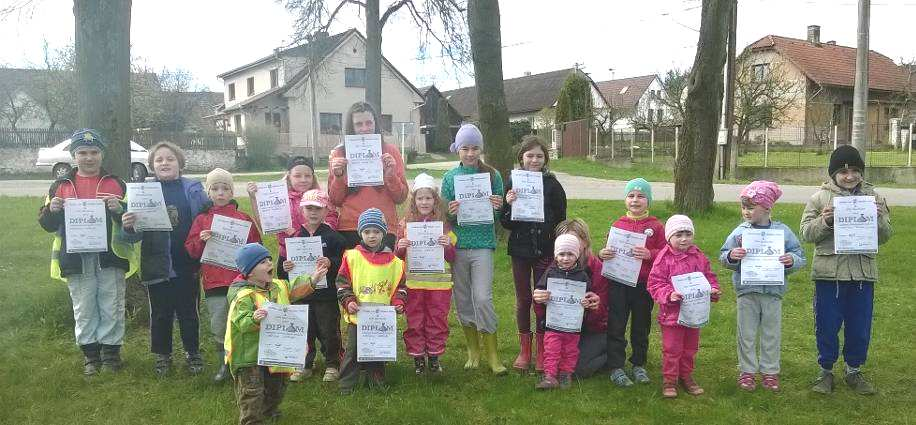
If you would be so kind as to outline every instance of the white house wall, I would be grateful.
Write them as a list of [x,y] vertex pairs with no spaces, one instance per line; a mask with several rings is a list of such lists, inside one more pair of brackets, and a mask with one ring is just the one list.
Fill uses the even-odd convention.
[[[239,73],[229,76],[224,79],[224,100],[226,108],[230,108],[250,98],[270,89],[270,70],[279,68],[275,59],[245,70]],[[254,76],[254,90],[253,94],[249,96],[247,90],[247,79]],[[235,98],[229,101],[229,85],[235,83]],[[283,85],[282,76],[278,75],[278,85]]]

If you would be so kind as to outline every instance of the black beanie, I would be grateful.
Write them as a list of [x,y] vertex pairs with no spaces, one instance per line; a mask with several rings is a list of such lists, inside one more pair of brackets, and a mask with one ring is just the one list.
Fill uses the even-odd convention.
[[307,166],[314,171],[314,168],[312,160],[306,157],[302,156],[293,156],[287,161],[287,165],[286,169],[288,171],[295,167],[299,165],[303,165]]
[[864,174],[865,168],[865,164],[857,149],[850,145],[842,145],[835,149],[831,155],[828,168],[828,173],[831,178],[839,171],[845,168],[855,168]]

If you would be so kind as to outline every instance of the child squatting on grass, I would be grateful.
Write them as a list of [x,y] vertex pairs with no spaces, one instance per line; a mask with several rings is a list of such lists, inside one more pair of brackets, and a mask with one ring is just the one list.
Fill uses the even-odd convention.
[[769,181],[754,181],[743,189],[740,194],[741,209],[743,221],[727,237],[720,251],[719,261],[727,268],[734,271],[732,279],[737,297],[737,348],[739,375],[737,384],[742,390],[753,391],[756,386],[756,374],[760,373],[763,388],[774,391],[779,391],[780,354],[781,350],[782,300],[787,288],[787,278],[783,285],[764,285],[742,284],[741,265],[748,251],[742,247],[743,232],[750,229],[767,229],[782,230],[784,237],[783,253],[779,258],[787,275],[805,266],[806,261],[804,252],[796,236],[787,225],[771,219],[772,208],[783,192],[778,185]]
[[[274,266],[268,250],[258,243],[249,243],[242,247],[236,255],[236,263],[243,279],[232,284],[228,296],[231,301],[225,340],[226,361],[235,379],[240,424],[258,423],[280,417],[279,408],[287,385],[286,376],[293,369],[257,366],[260,324],[268,314],[263,304],[267,302],[289,305],[291,301],[307,296],[314,291],[315,282],[324,277],[328,270],[329,262],[327,258],[320,258],[312,275],[301,275],[293,282],[273,278]],[[282,266],[288,270],[292,269],[294,263],[287,261]]]
[[672,277],[698,272],[703,274],[711,287],[710,292],[711,301],[716,302],[720,293],[716,275],[712,272],[709,261],[704,254],[694,243],[694,227],[690,218],[684,215],[672,215],[665,224],[665,235],[668,245],[660,251],[654,262],[649,278],[647,289],[659,307],[658,319],[662,334],[662,362],[663,382],[662,393],[665,398],[677,397],[677,385],[679,381],[690,395],[700,395],[705,392],[695,381],[692,375],[699,346],[700,329],[679,324],[679,315],[684,294],[677,292],[674,287]]

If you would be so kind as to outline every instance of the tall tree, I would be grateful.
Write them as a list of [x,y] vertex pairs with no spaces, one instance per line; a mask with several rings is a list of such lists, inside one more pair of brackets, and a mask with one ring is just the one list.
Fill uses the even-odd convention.
[[685,113],[685,92],[690,76],[690,70],[683,70],[675,68],[668,70],[662,80],[662,89],[663,93],[658,99],[660,103],[666,107],[669,116],[666,117],[666,124],[675,125],[682,125]]
[[585,77],[577,70],[567,77],[558,96],[556,110],[556,120],[561,123],[588,118],[592,117],[592,106],[591,85]]
[[468,0],[468,21],[477,95],[477,102],[480,120],[480,128],[487,146],[487,161],[501,173],[504,179],[508,178],[513,162],[511,135],[504,91],[502,66],[500,16],[498,0]]
[[714,198],[713,179],[717,136],[721,117],[724,77],[723,73],[726,57],[727,24],[732,8],[736,6],[736,0],[702,0],[702,7],[700,32],[695,59],[687,86],[687,95],[685,109],[684,138],[674,172],[675,182],[675,206],[678,211],[688,214],[707,210],[712,206]]
[[130,160],[129,140],[131,135],[130,106],[130,38],[131,0],[110,1],[104,0],[74,0],[75,32],[75,49],[77,77],[78,126],[96,128],[108,141],[104,163],[107,170],[121,176],[128,176]]
[[[463,64],[468,62],[467,34],[464,18],[465,7],[463,0],[427,0],[423,1],[405,0],[392,1],[381,13],[380,0],[332,0],[277,0],[282,2],[288,11],[296,15],[294,38],[296,42],[311,39],[316,33],[327,32],[343,8],[348,5],[358,6],[365,15],[367,44],[366,49],[366,101],[371,104],[381,113],[381,105],[382,33],[387,22],[394,14],[403,9],[408,11],[417,28],[421,30],[420,47],[424,52],[431,38],[441,47],[442,54],[457,64]],[[333,9],[329,9],[329,3],[336,3]]]

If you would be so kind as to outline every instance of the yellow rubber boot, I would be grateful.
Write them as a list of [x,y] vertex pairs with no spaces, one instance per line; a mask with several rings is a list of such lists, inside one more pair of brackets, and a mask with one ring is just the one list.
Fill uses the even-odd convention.
[[468,359],[464,366],[465,369],[476,369],[479,367],[480,357],[480,337],[476,328],[472,326],[464,326],[463,329],[465,334],[467,345]]
[[482,333],[484,346],[486,351],[488,363],[492,371],[495,375],[505,375],[508,370],[504,367],[499,359],[497,348],[497,337],[495,333]]

